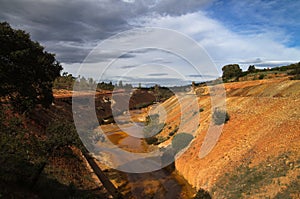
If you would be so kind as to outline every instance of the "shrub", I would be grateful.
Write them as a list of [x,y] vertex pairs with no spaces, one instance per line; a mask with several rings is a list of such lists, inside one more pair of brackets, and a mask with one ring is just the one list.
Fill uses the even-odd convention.
[[154,114],[146,117],[146,124],[143,130],[144,132],[145,137],[149,137],[154,136],[158,134],[162,131],[166,124],[164,123],[159,123],[159,116],[158,114]]
[[300,80],[300,74],[299,74],[295,75],[295,76],[290,79],[292,80]]
[[291,75],[295,75],[290,79],[295,80],[300,80],[300,67],[299,65],[296,67],[294,67],[296,68],[287,74]]
[[21,113],[28,113],[35,105],[40,104],[45,107],[49,107],[53,101],[52,90],[52,85],[55,78],[59,77],[62,66],[55,60],[55,55],[47,52],[44,49],[38,42],[32,41],[29,34],[24,31],[11,28],[9,24],[5,22],[0,23],[0,41],[1,45],[0,56],[0,97],[9,97],[9,101],[15,110]]
[[217,107],[214,111],[212,118],[213,118],[214,124],[219,125],[226,123],[228,120],[229,122],[230,117],[227,111],[226,110],[222,110],[218,108]]
[[265,75],[264,74],[260,74],[258,78],[258,79],[262,80],[260,79],[264,79]]
[[209,192],[203,189],[202,189],[198,190],[198,191],[195,197],[193,198],[196,199],[211,199],[212,198],[209,193]]
[[151,145],[152,144],[156,144],[158,141],[159,140],[155,137],[147,137],[146,139],[145,137],[145,142],[146,140],[147,144]]
[[165,125],[165,123],[160,123],[155,125],[148,125],[144,127],[144,133],[145,137],[155,136],[156,135],[160,133],[163,129]]
[[172,130],[169,134],[169,136],[172,136],[180,129],[176,126],[173,131]]
[[167,135],[172,136],[176,133],[173,131],[172,131]]
[[152,115],[148,115],[146,118],[146,123],[145,121],[146,125],[146,126],[153,125],[155,125],[159,123],[159,115],[158,114],[154,114]]
[[172,143],[172,148],[175,149],[176,152],[178,152],[184,148],[189,145],[189,144],[193,139],[194,138],[193,135],[186,133],[181,133],[179,134],[178,134],[173,138]]
[[157,145],[166,141],[170,138],[168,137],[158,136],[157,138],[157,142],[153,144],[156,145]]

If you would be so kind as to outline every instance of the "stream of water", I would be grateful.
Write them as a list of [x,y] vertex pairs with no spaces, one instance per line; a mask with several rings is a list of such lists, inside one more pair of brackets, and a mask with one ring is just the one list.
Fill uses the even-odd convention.
[[[125,173],[126,179],[121,179],[127,181],[126,184],[127,184],[125,192],[130,192],[129,198],[135,198],[137,199],[142,198],[146,199],[150,198],[169,199],[181,198],[185,199],[190,198],[195,194],[195,190],[186,182],[184,178],[177,174],[176,170],[174,170],[174,163],[166,168],[161,169],[156,171],[145,173]],[[115,124],[111,124],[100,126],[108,138],[112,143],[120,148],[131,152],[144,153],[148,151],[150,146],[143,139],[129,135],[128,133],[129,131],[131,135],[135,133],[134,131],[139,131],[138,126],[132,125],[127,123],[120,125]],[[142,110],[136,110],[130,113],[132,118],[136,118],[141,117]],[[139,123],[140,128],[144,123]]]

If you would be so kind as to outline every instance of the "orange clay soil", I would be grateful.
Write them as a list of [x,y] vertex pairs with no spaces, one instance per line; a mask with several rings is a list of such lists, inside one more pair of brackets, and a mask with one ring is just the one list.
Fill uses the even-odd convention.
[[[270,180],[273,183],[264,184],[248,196],[242,196],[245,198],[250,198],[273,197],[280,192],[284,191],[292,181],[297,180],[299,183],[300,168],[300,81],[292,81],[284,78],[228,83],[224,84],[226,92],[226,104],[227,110],[230,116],[230,120],[224,125],[222,133],[216,145],[210,153],[203,158],[199,158],[199,151],[211,121],[212,114],[209,95],[204,95],[198,98],[200,107],[204,109],[200,114],[200,127],[196,129],[195,139],[188,148],[176,161],[176,169],[190,184],[198,189],[203,188],[211,192],[214,197],[223,198],[221,190],[214,189],[217,182],[228,172],[234,171],[238,167],[242,165],[252,168],[265,164],[268,158],[276,158],[283,154],[289,154],[286,160],[287,164],[292,163],[292,169],[289,169],[284,179],[278,178],[284,181],[286,184],[274,183],[275,178]],[[167,124],[162,133],[167,137],[167,132],[179,125],[180,117],[180,109],[174,97],[161,104],[167,111]],[[198,117],[193,115],[188,108],[184,112],[184,119],[185,123],[182,131],[186,132],[194,130],[189,128],[193,122],[197,122]],[[209,89],[201,87],[196,89],[202,89],[203,93]],[[172,138],[160,145],[168,144]],[[297,194],[291,197],[297,198]],[[185,104],[184,107],[189,106]]]
[[[272,198],[284,191],[289,192],[289,187],[296,183],[296,187],[299,184],[300,178],[300,81],[296,80],[292,81],[285,77],[278,78],[228,83],[224,84],[226,92],[226,107],[231,119],[223,126],[222,133],[216,145],[210,153],[203,158],[199,158],[199,152],[205,136],[211,122],[212,111],[211,110],[211,99],[209,95],[210,88],[206,87],[197,87],[195,92],[199,91],[198,103],[200,108],[204,110],[200,115],[195,114],[189,103],[189,94],[180,104],[184,111],[181,111],[179,104],[176,98],[172,97],[163,103],[155,106],[151,112],[150,107],[146,108],[141,114],[133,114],[132,120],[136,122],[142,122],[147,114],[153,114],[165,111],[166,115],[164,120],[165,126],[158,136],[166,139],[158,147],[169,145],[174,135],[168,134],[181,126],[176,134],[182,132],[194,133],[195,138],[185,152],[176,160],[175,165],[177,170],[190,184],[198,189],[202,188],[209,191],[213,198]],[[254,182],[250,180],[248,184],[244,186],[237,182],[235,186],[230,175],[236,174],[236,169],[242,166],[246,167],[251,171],[255,169],[261,173],[264,180],[258,182]],[[283,176],[272,176],[272,169],[279,173],[283,167],[279,162],[282,158],[283,156],[284,163],[288,168]],[[228,177],[225,176],[229,176],[226,184],[231,185],[233,190],[222,189],[219,187],[225,184],[219,183]],[[292,198],[300,198],[300,192],[297,187],[296,191],[287,195]],[[230,197],[224,192],[234,192],[240,188],[241,196],[230,195]],[[250,172],[245,174],[245,178],[253,174]],[[262,173],[269,169],[271,174]],[[247,186],[250,191],[245,195]],[[255,183],[260,186],[254,186]]]

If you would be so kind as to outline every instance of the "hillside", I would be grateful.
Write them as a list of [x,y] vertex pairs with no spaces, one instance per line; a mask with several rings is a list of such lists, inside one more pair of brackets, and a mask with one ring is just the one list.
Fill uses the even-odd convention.
[[[176,160],[176,168],[188,181],[192,185],[198,189],[202,188],[209,191],[214,198],[254,198],[275,197],[279,198],[291,196],[293,198],[299,198],[300,194],[298,187],[300,187],[300,95],[300,81],[292,81],[285,77],[281,78],[228,83],[224,84],[226,92],[226,104],[227,110],[230,116],[230,120],[224,125],[222,134],[216,145],[210,153],[205,158],[199,158],[199,152],[211,120],[210,99],[207,87],[199,87],[195,90],[203,94],[198,98],[200,107],[205,111],[200,113],[200,126],[197,130],[195,138],[189,147],[180,158]],[[167,113],[166,126],[172,129],[178,125],[181,114],[179,106],[174,97],[162,104]],[[195,117],[191,113],[185,117],[191,118],[184,126],[184,131],[188,131],[188,127],[195,121]]]
[[[188,99],[193,95],[187,94],[180,103],[174,96],[162,103],[143,109],[142,115],[138,109],[130,111],[135,115],[131,118],[139,123],[148,114],[162,113],[166,120],[162,118],[160,122],[164,122],[164,127],[157,137],[157,147],[163,147],[169,144],[175,135],[182,132],[191,132],[196,129],[195,138],[185,152],[176,160],[175,165],[178,173],[182,175],[194,188],[207,190],[215,198],[262,198],[266,197],[275,198],[299,198],[300,174],[300,152],[299,148],[300,142],[300,81],[296,80],[292,81],[285,77],[278,78],[228,83],[224,84],[226,92],[226,107],[231,119],[223,127],[223,131],[216,145],[210,153],[203,158],[199,158],[199,152],[211,121],[211,101],[209,93],[210,88],[206,86],[200,86],[195,89],[200,109],[200,120],[191,108]],[[43,175],[53,178],[60,183],[53,188],[67,185],[61,193],[65,194],[69,190],[73,190],[75,194],[83,194],[108,195],[101,185],[85,166],[87,164],[78,150],[71,148],[67,150],[58,151],[58,154],[50,158]],[[49,110],[38,107],[30,113],[30,119],[26,123],[26,128],[37,134],[44,132],[50,121],[63,119],[72,122],[72,101],[71,94],[55,92],[55,101]],[[127,176],[114,170],[106,169],[106,173],[112,180],[121,182],[116,184],[124,194],[133,189],[141,195],[140,189],[141,179],[147,183],[149,179],[145,175],[137,176]],[[111,98],[111,94],[104,93],[96,96],[95,101],[99,122],[111,117],[110,105],[114,102],[105,98]],[[150,96],[143,94],[142,101],[133,100],[131,105],[142,104],[152,100]],[[38,183],[40,190],[45,190],[44,186],[48,186],[49,182],[40,179]],[[155,183],[167,184],[176,178],[171,176],[164,181]],[[183,117],[184,124],[179,131],[181,117]],[[41,196],[45,193],[35,192],[32,196]],[[78,175],[87,176],[88,180],[82,180]],[[183,107],[185,115],[181,115],[180,105]],[[25,193],[17,188],[12,188],[21,194]],[[65,156],[70,153],[74,154],[71,159]],[[195,126],[199,120],[201,126]],[[112,127],[110,124],[102,127]],[[121,92],[119,96],[122,104]],[[142,189],[147,192],[151,189]],[[76,161],[79,157],[80,163]],[[81,108],[85,108],[84,103]],[[101,190],[96,188],[100,186]],[[180,193],[180,189],[176,190]]]

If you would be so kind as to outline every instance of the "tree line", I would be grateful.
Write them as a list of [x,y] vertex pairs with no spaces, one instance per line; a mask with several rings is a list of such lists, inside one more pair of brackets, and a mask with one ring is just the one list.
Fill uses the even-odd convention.
[[268,69],[256,69],[254,65],[250,65],[247,70],[248,71],[242,71],[242,70],[238,64],[231,64],[223,66],[222,69],[223,75],[222,73],[222,78],[224,82],[233,81],[238,81],[240,77],[243,77],[249,74],[253,73],[257,73],[265,71],[274,71],[272,72],[279,71],[286,71],[288,75],[292,75],[291,79],[300,79],[300,62],[298,63],[296,63],[285,66],[276,67]]

